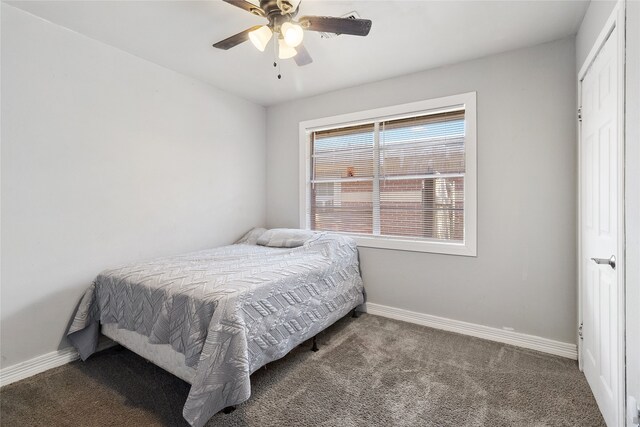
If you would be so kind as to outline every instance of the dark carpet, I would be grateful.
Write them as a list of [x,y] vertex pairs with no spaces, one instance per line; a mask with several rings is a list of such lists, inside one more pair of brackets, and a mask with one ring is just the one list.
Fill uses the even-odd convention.
[[[293,350],[289,355],[252,374],[252,397],[230,414],[216,414],[206,426],[376,426],[605,426],[595,401],[575,361],[497,343],[369,315],[363,315],[358,319],[344,318],[319,336],[320,352],[310,352],[308,343]],[[190,386],[122,347],[115,347],[92,356],[86,363],[78,361],[5,387],[0,390],[0,423],[5,426],[187,426],[180,413]]]

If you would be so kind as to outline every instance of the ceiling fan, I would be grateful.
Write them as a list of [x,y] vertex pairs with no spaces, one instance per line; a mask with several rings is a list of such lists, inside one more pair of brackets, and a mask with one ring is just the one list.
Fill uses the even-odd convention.
[[259,6],[245,0],[222,0],[228,3],[245,10],[255,15],[268,19],[268,23],[264,25],[254,26],[212,45],[218,49],[227,50],[249,39],[258,50],[264,51],[271,38],[276,35],[278,55],[279,59],[287,59],[293,57],[298,66],[303,66],[312,62],[310,55],[302,43],[304,36],[304,30],[340,34],[363,36],[368,35],[372,24],[371,20],[320,16],[304,16],[295,20],[301,0],[260,0]]

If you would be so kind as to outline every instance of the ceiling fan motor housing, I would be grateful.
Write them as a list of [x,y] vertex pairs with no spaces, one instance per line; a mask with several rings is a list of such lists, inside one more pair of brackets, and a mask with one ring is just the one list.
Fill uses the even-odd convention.
[[293,6],[296,3],[300,4],[294,0],[260,0],[260,7],[265,13],[268,19],[272,20],[272,17],[277,16],[287,15],[294,16],[297,10],[297,5]]
[[283,14],[289,14],[295,12],[300,2],[300,0],[277,0],[277,5]]

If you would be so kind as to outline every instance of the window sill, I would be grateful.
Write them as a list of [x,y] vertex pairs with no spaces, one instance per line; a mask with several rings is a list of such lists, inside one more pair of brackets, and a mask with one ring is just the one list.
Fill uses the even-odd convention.
[[371,236],[367,236],[345,233],[343,233],[353,238],[360,247],[418,252],[475,257],[477,249],[467,242],[457,243],[406,239],[389,237]]

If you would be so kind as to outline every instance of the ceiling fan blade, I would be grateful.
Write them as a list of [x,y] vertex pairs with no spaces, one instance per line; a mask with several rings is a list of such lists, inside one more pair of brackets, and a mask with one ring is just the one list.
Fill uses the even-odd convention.
[[364,36],[368,35],[373,21],[365,19],[355,19],[320,16],[304,16],[299,19],[300,25],[306,30],[323,32],[341,34]]
[[258,26],[254,26],[244,31],[227,38],[214,44],[213,43],[213,47],[224,50],[227,50],[247,40],[248,40],[248,35],[249,33],[263,26],[259,25]]
[[295,61],[298,66],[304,66],[309,64],[313,62],[313,60],[309,54],[309,53],[302,43],[299,46],[295,48],[297,53],[294,57]]
[[247,11],[255,15],[265,17],[266,15],[263,9],[250,2],[243,0],[222,0],[235,6]]

